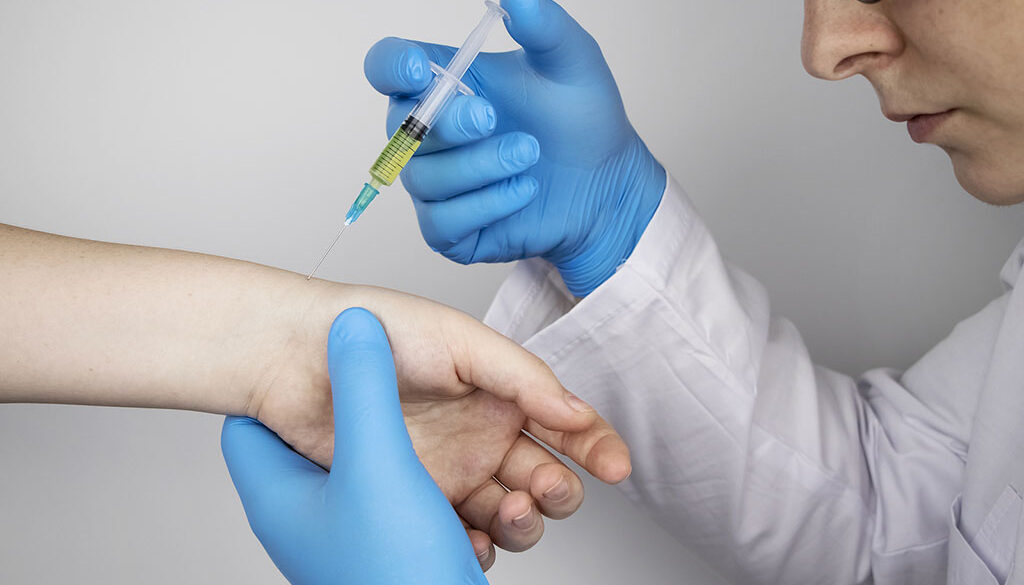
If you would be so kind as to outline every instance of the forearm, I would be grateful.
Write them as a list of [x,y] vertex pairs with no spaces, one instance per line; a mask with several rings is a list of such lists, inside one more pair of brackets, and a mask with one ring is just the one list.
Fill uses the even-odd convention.
[[302,339],[298,330],[304,310],[316,299],[318,287],[296,274],[239,261],[178,251],[110,244],[57,236],[0,225],[0,340],[0,402],[41,402],[169,408],[254,415],[253,397],[281,370],[281,363]]

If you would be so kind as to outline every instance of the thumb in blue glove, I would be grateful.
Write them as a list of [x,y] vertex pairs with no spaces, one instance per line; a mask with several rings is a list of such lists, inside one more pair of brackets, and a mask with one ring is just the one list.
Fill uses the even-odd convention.
[[480,585],[487,583],[464,529],[452,507],[418,459],[405,426],[398,395],[394,363],[385,331],[372,314],[362,309],[348,309],[335,320],[328,339],[329,372],[332,385],[335,432],[334,458],[330,474],[293,451],[272,432],[253,419],[228,417],[221,434],[224,457],[254,533],[285,577],[294,585],[353,583],[381,585],[408,585],[414,583]]

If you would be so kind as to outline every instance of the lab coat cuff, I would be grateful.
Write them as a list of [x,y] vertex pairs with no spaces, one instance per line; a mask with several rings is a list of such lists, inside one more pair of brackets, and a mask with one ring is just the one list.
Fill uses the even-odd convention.
[[[678,262],[687,244],[687,231],[697,214],[679,184],[669,175],[664,194],[658,208],[630,257],[609,279],[584,299],[575,298],[566,287],[557,269],[547,261],[537,258],[521,261],[500,288],[485,318],[485,323],[521,344],[550,327],[571,311],[577,315],[576,323],[604,321],[609,314],[621,311],[624,306],[636,305],[640,292],[635,279],[639,274],[647,283],[642,289],[652,287],[661,294],[667,285],[670,268]],[[561,327],[569,337],[578,334],[577,327]],[[560,336],[558,331],[547,331],[548,336]]]

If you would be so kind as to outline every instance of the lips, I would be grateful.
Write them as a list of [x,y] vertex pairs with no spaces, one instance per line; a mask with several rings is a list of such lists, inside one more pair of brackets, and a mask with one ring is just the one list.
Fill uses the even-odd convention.
[[926,142],[931,135],[952,115],[955,110],[950,109],[945,111],[929,114],[900,114],[886,113],[885,116],[892,121],[900,123],[907,122],[908,131],[913,141],[920,143]]
[[926,142],[931,135],[952,115],[953,109],[935,114],[924,114],[915,116],[907,122],[908,131],[913,141],[919,143]]

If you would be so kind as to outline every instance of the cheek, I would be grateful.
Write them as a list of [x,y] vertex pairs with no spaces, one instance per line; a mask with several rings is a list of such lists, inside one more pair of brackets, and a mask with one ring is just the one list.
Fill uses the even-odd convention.
[[936,92],[939,98],[963,102],[957,105],[1001,110],[1014,109],[1024,118],[1024,103],[1019,99],[1024,91],[1024,35],[1024,0],[908,0],[891,4],[891,18],[901,31],[907,44],[907,56],[912,57],[912,65],[903,73],[919,85],[918,89]]
[[975,105],[981,114],[998,123],[1007,131],[1024,132],[1024,59],[1020,58],[1024,53],[1024,0],[957,0],[943,18],[945,32],[939,36],[937,49],[946,50],[948,60],[944,65],[956,74],[969,105]]

